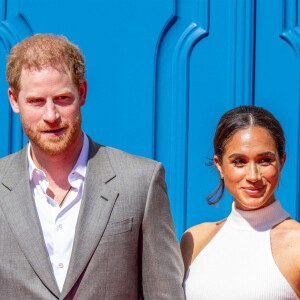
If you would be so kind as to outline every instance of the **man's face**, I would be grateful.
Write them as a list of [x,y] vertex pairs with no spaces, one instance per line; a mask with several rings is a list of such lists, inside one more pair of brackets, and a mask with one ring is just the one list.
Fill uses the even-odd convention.
[[30,141],[34,151],[40,151],[45,154],[56,155],[71,151],[77,146],[82,143],[81,118],[81,113],[80,108],[85,102],[87,85],[85,80],[79,91],[72,81],[69,72],[63,72],[61,68],[46,67],[40,70],[34,69],[23,69],[21,73],[20,82],[20,91],[17,99],[10,88],[8,91],[11,105],[14,112],[19,113],[23,129]]

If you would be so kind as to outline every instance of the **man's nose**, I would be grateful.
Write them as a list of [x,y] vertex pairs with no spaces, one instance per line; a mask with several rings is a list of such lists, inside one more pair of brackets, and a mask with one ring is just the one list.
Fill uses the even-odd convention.
[[247,170],[246,178],[248,181],[255,182],[261,180],[261,174],[259,166],[258,167],[256,163],[249,163]]
[[45,122],[50,123],[54,123],[60,116],[58,111],[57,110],[55,103],[54,104],[52,100],[47,100],[45,105],[44,108],[44,114],[43,118]]

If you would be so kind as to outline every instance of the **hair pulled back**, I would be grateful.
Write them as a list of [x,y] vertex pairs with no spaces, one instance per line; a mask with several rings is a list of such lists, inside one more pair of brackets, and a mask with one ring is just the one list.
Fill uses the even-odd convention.
[[[285,152],[285,139],[283,130],[280,124],[273,114],[261,107],[257,107],[253,105],[246,106],[237,107],[226,112],[221,118],[216,129],[213,143],[215,155],[217,156],[220,163],[222,163],[223,155],[228,142],[237,131],[253,126],[260,127],[266,129],[274,140],[279,157],[282,158]],[[208,204],[215,204],[220,201],[224,193],[224,179],[220,178],[219,184],[216,190],[207,197]]]

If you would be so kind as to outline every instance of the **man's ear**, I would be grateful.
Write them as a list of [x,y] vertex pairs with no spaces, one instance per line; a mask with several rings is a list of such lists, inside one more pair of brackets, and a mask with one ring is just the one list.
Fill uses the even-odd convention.
[[80,102],[80,106],[83,106],[85,104],[87,93],[87,82],[88,81],[84,80],[81,85],[80,88],[79,94]]
[[214,162],[220,174],[220,176],[223,180],[224,176],[221,163],[219,160],[219,158],[215,155],[213,159],[214,159]]
[[8,95],[10,103],[11,106],[13,111],[16,113],[20,113],[19,105],[17,97],[16,97],[11,88],[9,88],[8,91]]

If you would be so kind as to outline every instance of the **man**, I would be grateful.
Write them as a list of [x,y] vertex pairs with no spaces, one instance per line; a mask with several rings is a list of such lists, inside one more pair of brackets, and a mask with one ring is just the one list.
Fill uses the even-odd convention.
[[81,131],[81,107],[85,104],[87,89],[83,56],[79,49],[63,37],[41,34],[26,39],[15,46],[8,57],[6,74],[9,87],[8,93],[11,106],[14,112],[19,114],[24,131],[30,143],[22,150],[0,160],[0,291],[1,299],[139,299],[184,299],[182,288],[183,266],[170,211],[162,165],[149,159],[133,156],[118,150],[96,144]]

